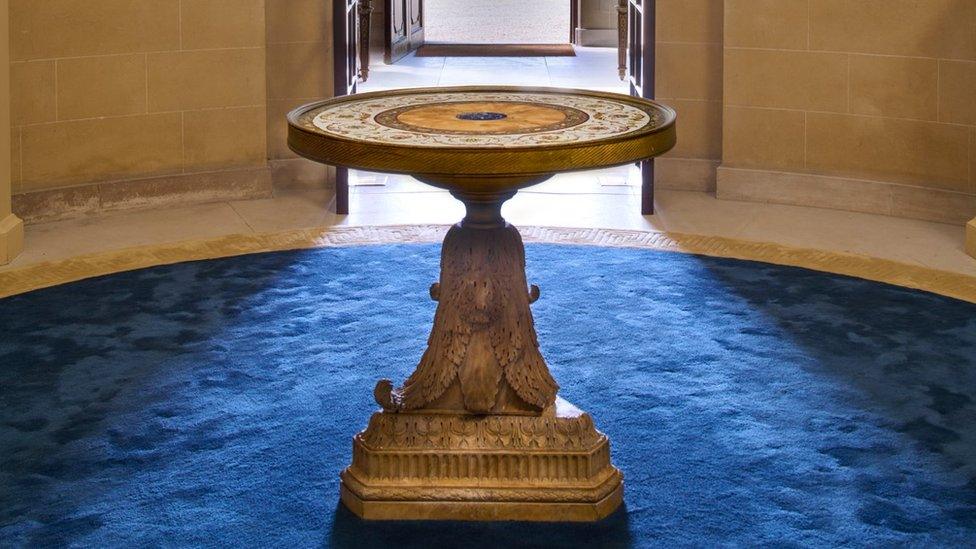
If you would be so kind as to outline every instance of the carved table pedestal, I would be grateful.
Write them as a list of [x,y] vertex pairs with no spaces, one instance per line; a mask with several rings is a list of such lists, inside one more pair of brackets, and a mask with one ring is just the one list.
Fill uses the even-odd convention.
[[390,380],[380,380],[374,392],[381,411],[374,413],[366,429],[354,437],[352,463],[342,474],[341,499],[355,514],[368,519],[417,519],[594,521],[609,515],[622,502],[622,473],[611,464],[608,438],[597,430],[591,417],[557,396],[558,387],[541,355],[530,308],[541,292],[525,280],[525,249],[517,229],[504,221],[500,208],[521,188],[534,185],[559,172],[624,164],[650,158],[671,149],[675,141],[674,112],[654,103],[621,95],[573,90],[501,88],[405,89],[351,96],[299,108],[290,114],[289,145],[299,154],[321,162],[376,171],[412,174],[425,183],[450,190],[466,207],[466,218],[450,229],[443,243],[440,280],[429,291],[438,304],[427,348],[413,374],[397,389]]

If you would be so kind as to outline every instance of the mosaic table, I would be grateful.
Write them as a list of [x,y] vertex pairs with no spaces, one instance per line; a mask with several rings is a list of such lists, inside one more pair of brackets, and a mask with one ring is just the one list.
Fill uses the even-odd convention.
[[611,464],[608,438],[596,429],[591,417],[557,396],[558,386],[541,354],[529,305],[541,297],[539,288],[526,282],[524,246],[518,230],[503,219],[500,208],[521,189],[544,181],[556,173],[622,165],[648,159],[670,150],[675,142],[675,113],[667,107],[629,96],[586,91],[540,88],[471,87],[397,90],[349,96],[303,106],[289,114],[289,146],[300,155],[322,163],[372,171],[408,174],[430,185],[446,189],[466,206],[466,217],[449,230],[443,243],[440,279],[429,291],[438,303],[427,348],[413,374],[399,387],[380,379],[373,394],[382,411],[374,413],[366,429],[354,437],[352,464],[341,473],[341,499],[355,514],[368,519],[400,519],[593,521],[608,515],[622,503],[623,475]]

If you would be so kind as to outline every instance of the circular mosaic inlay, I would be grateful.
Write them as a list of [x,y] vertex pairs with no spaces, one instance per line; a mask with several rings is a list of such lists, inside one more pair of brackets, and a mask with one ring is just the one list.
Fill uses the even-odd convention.
[[497,102],[446,102],[429,105],[416,105],[397,108],[379,113],[375,118],[376,123],[392,128],[425,133],[464,135],[497,135],[535,133],[562,129],[578,125],[590,118],[584,111],[570,107],[524,102]]
[[500,91],[458,91],[438,93],[425,90],[416,94],[406,93],[371,97],[342,102],[307,111],[298,122],[307,129],[336,137],[373,143],[435,147],[525,147],[592,142],[630,134],[663,123],[665,112],[651,107],[641,107],[625,100],[571,93]]

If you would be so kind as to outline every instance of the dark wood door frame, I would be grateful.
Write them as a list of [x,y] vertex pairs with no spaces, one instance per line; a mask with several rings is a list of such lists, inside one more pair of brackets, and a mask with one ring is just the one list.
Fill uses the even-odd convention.
[[[655,100],[656,15],[656,0],[618,0],[618,11],[622,14],[626,11],[627,17],[620,16],[620,41],[621,54],[626,47],[626,56],[621,55],[621,61],[626,60],[625,76],[629,84],[631,95]],[[641,215],[652,215],[654,211],[654,160],[640,162],[641,182]]]
[[[356,93],[358,82],[367,80],[369,72],[369,26],[373,0],[333,0],[333,75],[334,79],[333,94],[337,97]],[[346,168],[336,167],[335,185],[336,201],[336,213],[342,215],[349,214],[349,173]]]
[[583,0],[570,0],[570,34],[569,43],[574,45],[578,43],[577,36],[577,28],[579,27],[580,11],[580,5]]

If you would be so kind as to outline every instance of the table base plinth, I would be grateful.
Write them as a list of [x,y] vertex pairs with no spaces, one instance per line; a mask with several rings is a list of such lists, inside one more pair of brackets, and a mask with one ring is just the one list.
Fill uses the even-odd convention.
[[556,403],[538,416],[516,415],[485,415],[376,412],[365,430],[353,438],[353,464],[342,473],[341,500],[354,514],[369,520],[448,520],[597,521],[611,514],[622,503],[622,473],[611,464],[608,438],[596,429],[590,416],[558,397]]

